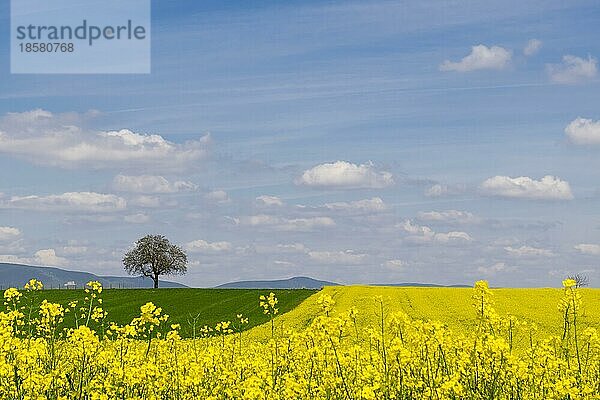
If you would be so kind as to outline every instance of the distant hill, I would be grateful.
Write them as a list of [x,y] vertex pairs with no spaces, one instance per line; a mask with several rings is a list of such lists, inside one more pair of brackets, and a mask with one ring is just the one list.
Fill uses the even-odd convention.
[[302,288],[311,289],[319,289],[325,286],[338,286],[339,284],[332,282],[324,281],[306,277],[294,277],[289,279],[277,280],[251,281],[246,281],[232,282],[217,286],[217,288],[248,289],[298,289]]
[[[216,286],[216,288],[260,289],[296,289],[300,288],[313,289],[319,289],[325,286],[340,286],[340,284],[333,282],[318,280],[308,277],[293,277],[293,278],[278,280],[267,280],[245,281],[232,282]],[[406,283],[381,283],[369,284],[366,286],[379,286],[402,287],[457,287],[461,288],[472,287],[468,285],[443,285],[427,283],[404,282]]]
[[[29,280],[33,278],[37,279],[43,282],[46,288],[63,288],[65,283],[71,281],[75,282],[78,288],[82,288],[88,281],[99,281],[106,288],[117,288],[121,287],[128,288],[149,288],[153,287],[153,283],[151,279],[143,277],[98,276],[92,273],[72,271],[51,267],[41,267],[17,264],[0,263],[0,289],[5,289],[9,287],[22,287]],[[187,286],[175,282],[161,281],[159,286],[164,288],[185,287]]]

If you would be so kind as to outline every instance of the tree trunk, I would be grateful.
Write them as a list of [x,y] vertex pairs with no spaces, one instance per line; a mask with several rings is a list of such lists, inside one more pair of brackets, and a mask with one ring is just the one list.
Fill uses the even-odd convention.
[[155,274],[153,278],[154,284],[154,289],[158,289],[159,285],[159,275],[157,274]]

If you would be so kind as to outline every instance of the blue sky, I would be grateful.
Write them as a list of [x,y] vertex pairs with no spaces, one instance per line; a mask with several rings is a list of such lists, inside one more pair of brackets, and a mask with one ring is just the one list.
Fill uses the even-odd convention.
[[161,233],[188,249],[189,273],[179,281],[199,287],[241,279],[279,278],[304,275],[346,283],[403,282],[468,283],[481,278],[502,286],[556,286],[567,273],[585,273],[593,285],[600,286],[600,127],[598,58],[600,54],[600,8],[595,1],[409,2],[221,2],[155,1],[152,5],[152,73],[148,75],[10,75],[8,54],[9,8],[5,1],[0,7],[0,213],[0,259],[7,261],[60,266],[102,274],[122,274],[121,257],[134,240],[146,233]]

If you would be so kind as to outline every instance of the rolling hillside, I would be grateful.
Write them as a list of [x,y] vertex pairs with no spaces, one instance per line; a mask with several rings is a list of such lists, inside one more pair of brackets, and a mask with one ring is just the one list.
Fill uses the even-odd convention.
[[[337,286],[339,287],[326,287],[320,292],[312,296],[288,313],[277,318],[278,326],[287,329],[300,329],[306,327],[322,311],[317,302],[321,294],[331,295],[336,302],[332,315],[347,312],[352,306],[358,310],[357,322],[359,326],[377,326],[379,305],[377,301],[378,295],[383,299],[386,313],[402,311],[414,319],[431,320],[443,322],[456,331],[464,331],[474,326],[475,313],[472,303],[472,288],[418,287]],[[562,315],[556,307],[562,294],[562,289],[543,288],[505,289],[492,289],[496,311],[502,315],[514,315],[521,321],[536,324],[541,332],[558,334],[562,327]],[[600,329],[600,289],[581,289],[584,306],[582,310],[583,315],[580,319],[581,326],[593,326]],[[252,331],[259,336],[267,333],[269,327],[257,327]]]
[[[122,290],[118,289],[107,289],[102,291],[103,307],[108,313],[107,321],[115,322],[121,325],[126,324],[139,315],[141,306],[148,302],[152,302],[169,315],[169,324],[180,324],[182,337],[190,337],[193,333],[193,323],[198,330],[205,325],[213,327],[219,322],[224,321],[237,322],[237,314],[242,314],[249,319],[245,329],[254,327],[268,321],[268,316],[264,315],[259,305],[259,296],[268,293],[264,290],[244,289],[234,290],[222,289],[171,288],[162,290],[148,289]],[[38,305],[43,299],[66,306],[71,301],[78,300],[81,307],[86,296],[84,290],[45,290],[34,294],[38,295],[35,301]],[[291,290],[278,290],[273,290],[280,301],[279,312],[283,314],[293,309],[304,300],[316,292],[316,290],[295,289]],[[68,314],[65,320],[66,326],[74,326],[74,320],[72,314]],[[23,297],[22,304],[27,304],[28,299]]]

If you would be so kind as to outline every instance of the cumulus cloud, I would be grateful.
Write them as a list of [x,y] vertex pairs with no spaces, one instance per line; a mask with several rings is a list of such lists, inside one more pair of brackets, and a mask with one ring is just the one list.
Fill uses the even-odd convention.
[[440,197],[456,195],[464,193],[466,191],[466,187],[463,185],[433,184],[430,188],[426,189],[425,193],[424,193],[426,197]]
[[596,244],[579,244],[575,246],[574,247],[574,248],[583,254],[590,255],[596,255],[596,256],[600,255],[600,245]]
[[113,181],[113,188],[119,191],[126,192],[152,194],[163,193],[172,193],[197,189],[197,185],[186,181],[180,181],[170,182],[165,178],[161,176],[151,175],[141,175],[137,176],[123,175],[120,174],[115,177]]
[[540,200],[570,200],[574,198],[569,183],[560,179],[560,178],[548,175],[539,180],[535,180],[529,177],[519,177],[513,178],[506,176],[495,176],[484,181],[480,186],[480,190],[482,194],[490,196],[521,199]]
[[148,208],[156,208],[160,206],[161,202],[159,198],[155,196],[142,195],[131,198],[129,201],[130,204],[141,207]]
[[511,272],[516,270],[516,267],[510,266],[503,262],[499,262],[489,266],[482,266],[477,269],[478,272],[487,275],[495,275],[499,273]]
[[0,257],[0,263],[19,264],[31,264],[33,263],[32,258],[28,258],[16,256],[17,255],[7,254],[1,254]]
[[435,233],[435,241],[442,243],[457,242],[469,242],[473,240],[471,236],[468,233],[460,231],[453,231],[445,233]]
[[295,266],[296,264],[292,262],[281,260],[275,260],[273,263],[276,265],[280,266],[287,267]]
[[362,164],[358,165],[344,161],[338,161],[331,163],[326,163],[318,165],[304,172],[296,181],[297,184],[313,187],[325,187],[345,189],[364,188],[383,188],[392,185],[394,181],[392,174],[388,172],[376,170],[372,163]]
[[372,197],[374,198],[354,201],[348,202],[342,202],[328,203],[323,206],[329,210],[342,211],[347,211],[370,212],[379,212],[386,211],[388,208],[382,199],[378,197]]
[[467,72],[477,70],[487,69],[500,70],[506,68],[510,63],[512,55],[510,51],[500,46],[494,46],[488,47],[481,44],[480,45],[472,46],[471,53],[457,62],[453,62],[449,60],[444,61],[439,68],[442,71],[446,71]]
[[443,243],[441,244],[450,243],[462,243],[471,242],[473,239],[468,233],[460,231],[453,231],[445,233],[437,233],[427,226],[423,226],[412,223],[409,219],[399,226],[410,235],[405,240],[415,243]]
[[260,205],[269,206],[283,206],[283,201],[278,197],[276,196],[262,195],[257,197],[256,196],[256,200]]
[[0,241],[5,241],[14,240],[21,236],[21,232],[18,228],[10,227],[0,227]]
[[531,56],[537,54],[540,49],[542,46],[542,41],[537,39],[530,39],[526,45],[523,50],[523,54],[526,56]]
[[262,214],[250,216],[233,219],[236,224],[259,227],[266,227],[274,230],[285,231],[311,231],[320,228],[327,228],[335,226],[335,221],[329,217],[294,218],[287,218]]
[[384,266],[388,268],[397,269],[402,269],[408,265],[406,261],[398,259],[391,259],[393,260],[388,260],[383,263],[382,266]]
[[111,194],[103,194],[92,192],[67,192],[67,193],[43,196],[32,195],[26,196],[15,196],[6,201],[0,203],[0,207],[41,211],[64,211],[69,212],[73,211],[96,212],[107,212],[120,211],[125,209],[127,204],[125,199]]
[[344,251],[311,251],[307,253],[310,259],[314,261],[322,264],[349,265],[358,265],[363,264],[368,256],[364,254],[355,253],[354,251],[350,250]]
[[66,246],[62,248],[61,253],[65,255],[79,255],[84,254],[88,252],[88,247],[86,246]]
[[150,221],[150,217],[147,215],[143,213],[135,213],[137,214],[128,215],[124,217],[124,221],[129,223],[138,224],[142,224],[146,223]]
[[551,250],[547,249],[537,248],[529,246],[524,245],[518,248],[510,246],[504,247],[504,249],[508,254],[512,256],[521,258],[522,257],[553,257],[555,254]]
[[277,251],[281,253],[304,253],[308,251],[308,250],[304,244],[300,243],[294,243],[290,244],[278,244],[276,247]]
[[208,201],[218,204],[226,204],[231,202],[231,200],[227,192],[226,192],[222,190],[215,190],[206,194],[205,197]]
[[255,245],[254,248],[255,252],[259,254],[296,254],[307,253],[309,250],[304,244],[300,243],[283,243],[275,245]]
[[171,142],[159,135],[138,133],[125,129],[114,131],[91,131],[84,128],[84,116],[76,114],[56,114],[40,109],[21,113],[9,113],[0,119],[0,153],[16,156],[40,164],[64,167],[77,167],[108,168],[133,167],[187,169],[205,157],[210,139],[208,135],[200,139],[179,144]]
[[5,263],[9,263],[30,265],[51,266],[57,267],[66,266],[69,264],[68,260],[65,258],[57,256],[55,249],[41,249],[36,252],[32,257],[22,257],[14,255],[0,255],[0,262]]
[[439,184],[435,184],[426,190],[424,194],[428,197],[440,197],[447,193],[448,191],[447,186],[445,185]]
[[446,211],[441,211],[419,212],[418,215],[418,219],[422,221],[437,222],[449,223],[458,224],[468,224],[477,223],[481,220],[473,214],[469,212],[465,211],[451,210]]
[[581,82],[592,79],[597,76],[597,60],[589,55],[586,59],[570,55],[564,55],[561,64],[549,64],[546,68],[551,81],[560,84],[571,84]]
[[57,256],[54,249],[43,249],[38,251],[34,255],[34,259],[38,264],[46,266],[64,266],[68,265],[68,260],[65,258]]
[[229,252],[232,248],[232,244],[226,241],[212,242],[208,242],[204,240],[199,239],[194,241],[188,242],[184,247],[189,251],[195,253],[207,253],[211,254],[214,253],[218,253]]
[[565,132],[570,141],[575,144],[582,145],[600,145],[600,121],[595,121],[588,119],[579,117],[569,123],[565,129]]

